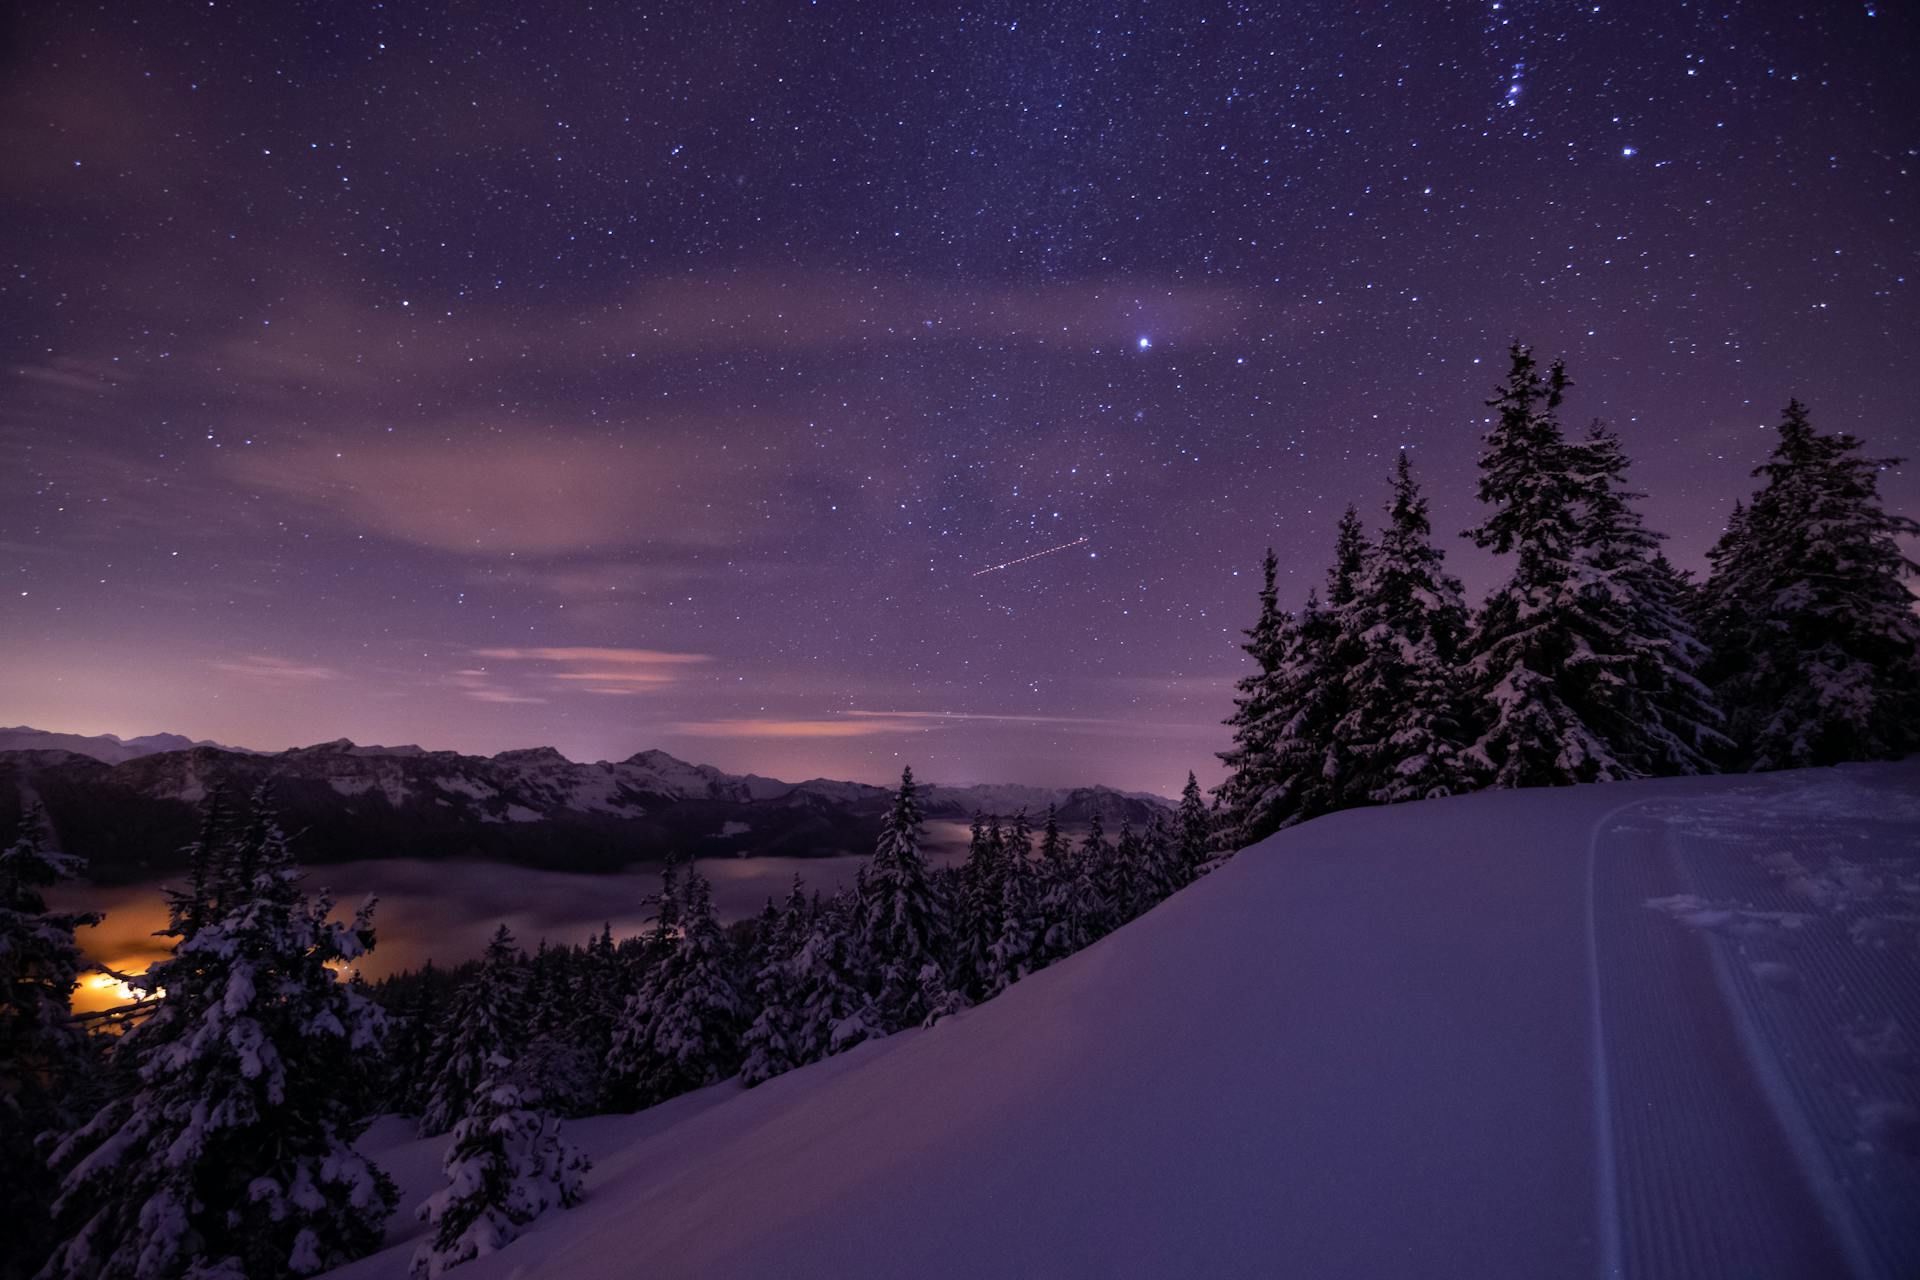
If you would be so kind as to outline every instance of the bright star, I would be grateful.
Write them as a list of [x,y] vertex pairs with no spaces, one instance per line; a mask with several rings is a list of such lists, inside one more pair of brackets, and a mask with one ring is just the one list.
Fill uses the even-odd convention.
[[1151,349],[1152,343],[1150,337],[1143,335],[1138,338],[1137,343],[1139,349],[1143,351]]
[[1629,146],[1624,146],[1621,153],[1624,157],[1631,158],[1637,154],[1636,148]]

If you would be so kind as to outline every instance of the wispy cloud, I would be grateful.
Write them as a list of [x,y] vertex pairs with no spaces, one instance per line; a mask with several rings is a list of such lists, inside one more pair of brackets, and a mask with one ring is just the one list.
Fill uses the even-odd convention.
[[299,663],[267,655],[254,654],[234,659],[216,659],[209,664],[221,672],[245,679],[274,685],[293,686],[338,679],[342,676],[338,670],[323,665]]
[[716,477],[716,466],[702,450],[670,436],[634,443],[523,428],[461,422],[433,432],[437,439],[373,439],[343,435],[296,445],[256,448],[229,454],[225,468],[243,485],[274,492],[346,525],[419,546],[478,555],[518,554],[539,556],[636,545],[662,539],[683,545],[722,545],[733,535],[698,494],[708,493]]
[[671,731],[695,737],[728,738],[845,738],[924,733],[973,722],[1020,723],[1092,731],[1131,724],[1123,719],[1009,713],[1005,714],[928,711],[861,710],[846,711],[819,718],[726,718],[678,722],[668,727]]
[[906,711],[850,710],[845,715],[866,720],[899,722],[902,726],[974,721],[1026,723],[1054,725],[1108,725],[1127,722],[1121,719],[1014,713],[977,713],[934,711]]
[[583,662],[646,665],[683,665],[703,663],[712,661],[712,655],[635,648],[582,646],[578,647],[508,647],[473,649],[474,656],[497,660],[522,660],[561,663]]
[[475,668],[456,671],[448,679],[467,698],[474,701],[501,704],[537,704],[547,702],[545,698],[517,692],[500,685],[491,673],[483,669]]
[[[610,696],[633,696],[674,684],[688,668],[711,662],[711,655],[627,647],[572,646],[564,647],[494,647],[472,650],[473,656],[495,662],[530,665],[530,678],[550,682],[552,691]],[[491,678],[483,668],[465,674]]]
[[740,718],[684,721],[668,724],[667,731],[693,737],[760,739],[783,738],[846,738],[902,733],[902,726],[884,721],[856,719],[802,719]]

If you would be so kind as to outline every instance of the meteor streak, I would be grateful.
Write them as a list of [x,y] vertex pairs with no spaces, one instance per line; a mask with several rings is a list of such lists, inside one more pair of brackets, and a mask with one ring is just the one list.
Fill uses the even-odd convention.
[[1090,540],[1084,536],[1070,542],[1041,550],[975,571],[971,576],[976,577],[1006,569],[1038,558],[1084,544]]

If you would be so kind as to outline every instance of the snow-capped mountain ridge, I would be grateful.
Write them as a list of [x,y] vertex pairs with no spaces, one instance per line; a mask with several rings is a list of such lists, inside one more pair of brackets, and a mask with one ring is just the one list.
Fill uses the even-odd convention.
[[231,751],[245,751],[245,748],[228,747],[207,740],[195,741],[178,734],[164,732],[123,739],[115,734],[83,735],[44,730],[23,725],[0,727],[0,751],[58,750],[91,757],[113,765],[145,755],[190,749],[197,746],[209,746]]
[[[880,786],[823,779],[795,783],[683,761],[662,750],[646,750],[620,761],[575,762],[548,746],[476,756],[406,747],[361,746],[343,738],[264,755],[199,744],[113,762],[63,749],[0,752],[0,822],[24,795],[40,797],[69,846],[88,849],[98,875],[115,876],[171,866],[191,834],[195,808],[218,786],[242,801],[261,783],[269,783],[291,829],[300,830],[304,862],[386,856],[483,856],[570,870],[605,869],[681,853],[812,856],[869,850],[890,793]],[[1165,802],[1100,787],[1046,789],[1008,785],[956,787],[934,785],[922,793],[928,818],[966,820],[977,811],[1007,815],[1024,806],[1037,826],[1050,804],[1067,824],[1085,823],[1097,811],[1106,825],[1141,824],[1166,808]]]

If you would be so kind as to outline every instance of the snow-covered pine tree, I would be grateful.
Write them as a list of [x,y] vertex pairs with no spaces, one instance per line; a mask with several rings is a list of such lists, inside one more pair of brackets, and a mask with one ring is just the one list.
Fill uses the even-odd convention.
[[[1036,949],[1044,926],[1039,914],[1038,877],[1032,855],[1031,830],[1024,810],[1017,812],[1009,831],[1000,881],[999,930],[991,945],[983,998],[990,998],[1027,975],[1035,967]],[[1059,833],[1050,810],[1048,823],[1057,844]]]
[[[1296,821],[1356,804],[1351,777],[1355,767],[1350,743],[1346,740],[1345,719],[1354,695],[1350,679],[1365,654],[1360,629],[1351,621],[1359,599],[1361,576],[1374,553],[1354,504],[1347,505],[1337,526],[1334,559],[1328,573],[1323,650],[1314,664],[1331,677],[1310,689],[1296,689],[1295,702],[1308,710],[1307,731],[1299,741],[1306,748],[1318,737],[1318,771],[1313,771],[1310,755],[1303,759]],[[1279,754],[1283,763],[1289,754],[1283,738]]]
[[1557,361],[1543,380],[1529,349],[1514,343],[1507,380],[1488,405],[1496,411],[1496,422],[1484,438],[1478,496],[1492,510],[1483,524],[1467,532],[1479,546],[1517,558],[1511,577],[1491,594],[1478,614],[1469,643],[1468,675],[1479,703],[1480,734],[1468,757],[1494,787],[1522,787],[1620,779],[1635,776],[1632,766],[1616,757],[1610,743],[1582,714],[1591,702],[1590,691],[1630,679],[1631,661],[1608,650],[1605,621],[1586,607],[1577,525],[1586,494],[1578,461],[1564,437],[1556,415],[1570,381]]
[[458,1264],[498,1251],[516,1238],[531,1221],[552,1207],[570,1207],[577,1203],[590,1160],[560,1134],[560,1120],[546,1107],[532,1068],[495,1053],[486,1058],[483,1077],[454,1132],[442,1166],[449,1184],[421,1205],[417,1215],[435,1229],[431,1239],[417,1247],[410,1266],[413,1276],[434,1278]]
[[799,989],[794,963],[810,929],[808,906],[800,875],[795,875],[786,904],[772,915],[753,981],[753,1002],[758,1011],[742,1039],[741,1081],[749,1088],[802,1065],[797,1033],[800,1014],[796,1006]]
[[588,942],[575,965],[569,979],[571,1026],[566,1039],[583,1053],[593,1068],[596,1109],[606,1098],[605,1061],[612,1042],[613,1028],[626,1000],[623,988],[624,967],[608,923],[603,925],[602,931]]
[[1095,869],[1102,873],[1097,881],[1106,909],[1104,923],[1106,933],[1119,928],[1151,905],[1151,873],[1146,864],[1146,847],[1141,835],[1133,829],[1130,821],[1123,816],[1120,831],[1102,866]]
[[1445,571],[1443,554],[1432,544],[1428,505],[1415,480],[1408,456],[1402,451],[1397,462],[1387,514],[1378,542],[1368,549],[1340,623],[1351,662],[1343,672],[1345,712],[1335,732],[1350,767],[1341,800],[1347,804],[1388,803],[1450,794],[1472,789],[1473,775],[1461,753],[1470,739],[1456,664],[1468,617],[1460,583]]
[[1214,816],[1208,808],[1194,773],[1190,770],[1182,795],[1176,818],[1176,846],[1179,856],[1178,888],[1198,877],[1213,854],[1214,844]]
[[529,1036],[514,1065],[530,1079],[539,1081],[544,1107],[561,1116],[587,1115],[595,1111],[601,1088],[600,1074],[605,1047],[596,1055],[574,1034],[576,1023],[574,974],[581,956],[573,947],[551,945],[542,939],[528,965]]
[[1282,828],[1341,807],[1352,763],[1338,732],[1347,702],[1345,676],[1358,660],[1357,644],[1344,623],[1355,601],[1359,575],[1370,552],[1356,511],[1349,505],[1338,524],[1334,561],[1328,572],[1326,604],[1312,592],[1297,619],[1280,613],[1263,588],[1260,620],[1250,634],[1249,653],[1266,646],[1272,670],[1257,674],[1234,717],[1255,722],[1235,735],[1246,740],[1247,755],[1222,755],[1232,774],[1215,795],[1221,815],[1216,839],[1226,849],[1243,848]]
[[1101,936],[1108,906],[1100,891],[1099,878],[1112,851],[1105,840],[1098,810],[1091,815],[1089,830],[1077,849],[1066,849],[1064,837],[1056,836],[1064,850],[1052,864],[1045,861],[1043,839],[1043,865],[1051,869],[1045,884],[1041,912],[1045,927],[1038,953],[1048,965],[1085,948]]
[[992,965],[992,948],[1001,931],[1001,904],[1005,857],[1005,841],[996,815],[990,826],[982,814],[974,814],[967,856],[961,867],[955,924],[954,986],[971,1001],[985,999]]
[[117,1080],[126,1087],[54,1150],[54,1163],[64,1176],[57,1212],[61,1239],[42,1273],[50,1280],[164,1280],[184,1276],[269,1278],[313,1274],[377,1249],[396,1194],[390,1181],[352,1148],[365,1123],[349,1105],[359,1089],[359,1064],[375,1054],[384,1022],[380,1010],[328,966],[353,963],[372,946],[371,901],[349,922],[329,921],[333,901],[324,893],[307,899],[264,787],[254,795],[249,827],[210,870],[219,890],[201,899],[212,907],[138,982],[163,997],[113,1045]]
[[431,1090],[432,1049],[443,1016],[445,995],[443,977],[429,957],[417,974],[407,975],[407,989],[401,999],[388,1001],[390,1028],[384,1047],[391,1109],[417,1118],[427,1103]]
[[648,1069],[652,1038],[652,1023],[660,1007],[660,992],[666,980],[665,967],[675,956],[682,944],[679,922],[680,896],[678,855],[670,854],[663,868],[661,889],[651,901],[655,907],[652,929],[623,955],[623,1000],[611,1026],[609,1046],[601,1075],[608,1105],[616,1110],[634,1110],[645,1105],[640,1096],[639,1082]]
[[99,923],[100,914],[49,911],[43,891],[81,871],[79,860],[48,849],[46,816],[37,801],[25,803],[13,838],[0,851],[0,1200],[11,1216],[5,1250],[0,1252],[0,1280],[17,1280],[34,1272],[49,1247],[48,1220],[55,1186],[38,1138],[44,1133],[69,1127],[77,1118],[67,1102],[93,1064],[71,1015],[71,999],[84,965],[73,931]]
[[1698,675],[1708,653],[1685,613],[1685,582],[1658,552],[1663,536],[1646,528],[1634,503],[1643,496],[1627,488],[1628,461],[1616,435],[1596,421],[1590,435],[1571,450],[1583,497],[1576,541],[1581,613],[1591,621],[1595,647],[1623,661],[1597,668],[1600,677],[1587,687],[1581,709],[1588,723],[1606,739],[1615,758],[1634,774],[1653,776],[1690,775],[1714,771],[1711,754],[1726,745],[1719,708]]
[[813,910],[810,929],[793,962],[795,1022],[794,1045],[796,1064],[803,1065],[835,1054],[883,1033],[864,981],[870,964],[859,953],[860,902],[856,896],[844,890]]
[[865,867],[860,889],[861,920],[860,943],[873,968],[868,985],[883,1032],[921,1024],[929,1012],[920,971],[929,963],[944,969],[949,936],[920,846],[921,812],[911,769],[907,768],[885,821],[873,855]]
[[1757,771],[1896,756],[1920,746],[1920,624],[1905,580],[1917,571],[1896,540],[1920,532],[1913,519],[1886,511],[1877,490],[1878,472],[1895,460],[1860,457],[1861,441],[1846,432],[1823,434],[1814,429],[1805,406],[1795,399],[1786,408],[1771,458],[1755,471],[1764,483],[1743,512],[1738,508],[1713,556],[1714,570],[1703,593],[1704,629],[1713,654],[1708,676],[1728,714],[1736,761]]
[[493,934],[478,970],[453,991],[436,1031],[425,1074],[428,1081],[418,1130],[423,1137],[448,1132],[466,1113],[467,1106],[498,1056],[513,1062],[524,1051],[528,1038],[528,968],[509,928],[503,922]]
[[1275,791],[1273,736],[1282,721],[1280,669],[1294,642],[1292,618],[1278,608],[1277,557],[1269,547],[1262,563],[1262,580],[1255,623],[1245,633],[1242,649],[1254,660],[1254,668],[1237,681],[1234,709],[1225,722],[1232,732],[1232,746],[1218,756],[1229,772],[1215,792],[1229,838],[1238,840],[1243,832],[1255,831],[1262,823],[1256,812],[1262,798]]
[[162,935],[184,940],[220,911],[222,895],[233,888],[225,883],[235,847],[241,836],[238,817],[223,785],[217,783],[203,799],[197,838],[184,850],[189,872],[185,889],[162,889],[168,903],[169,925]]
[[1164,818],[1156,813],[1150,817],[1140,838],[1141,858],[1140,895],[1136,904],[1136,916],[1154,907],[1188,883],[1189,866],[1178,843]]
[[709,882],[694,863],[687,869],[671,911],[681,930],[678,942],[652,967],[624,1011],[608,1061],[610,1081],[627,1106],[643,1108],[734,1075],[740,1067],[740,1037],[745,1028],[747,1004],[736,973],[738,961],[729,938],[714,913]]

